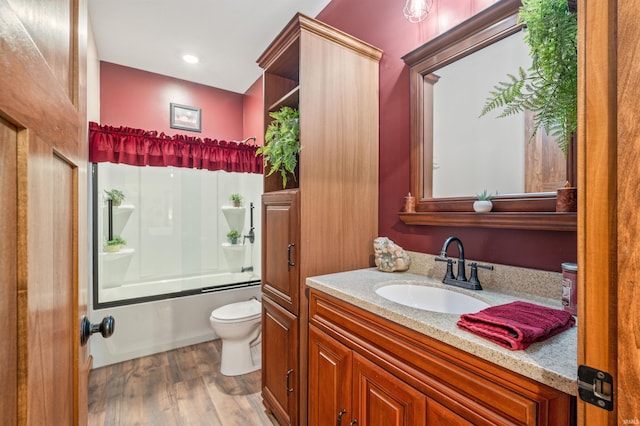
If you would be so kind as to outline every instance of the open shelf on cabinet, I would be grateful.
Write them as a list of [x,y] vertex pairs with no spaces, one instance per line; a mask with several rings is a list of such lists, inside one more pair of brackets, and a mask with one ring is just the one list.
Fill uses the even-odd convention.
[[297,86],[287,93],[281,98],[271,105],[268,109],[269,112],[278,111],[284,106],[292,107],[293,108],[297,108],[299,104],[299,86]]

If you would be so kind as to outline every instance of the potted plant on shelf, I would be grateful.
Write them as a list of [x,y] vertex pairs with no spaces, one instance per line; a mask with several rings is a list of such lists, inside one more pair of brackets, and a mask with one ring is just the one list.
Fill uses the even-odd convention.
[[486,189],[481,193],[476,195],[477,200],[473,204],[474,211],[482,213],[489,212],[492,210],[493,204],[491,200],[494,195],[487,193]]
[[238,240],[241,236],[241,234],[236,230],[230,230],[227,234],[227,238],[229,243],[234,245],[238,244]]
[[109,240],[106,241],[104,245],[104,249],[107,253],[108,252],[112,253],[120,251],[121,247],[126,244],[126,241],[119,236],[113,236],[113,239]]
[[526,26],[524,39],[530,48],[532,63],[530,70],[519,69],[518,75],[508,74],[508,81],[498,83],[491,92],[481,112],[481,116],[497,108],[504,109],[498,117],[504,117],[528,110],[534,111],[534,124],[531,140],[540,128],[544,127],[548,133],[558,137],[558,144],[566,155],[569,142],[577,128],[577,15],[567,0],[523,0],[517,19]]
[[121,191],[117,189],[113,189],[109,190],[103,190],[106,194],[105,198],[105,202],[111,200],[114,207],[116,206],[120,206],[125,197],[124,193]]
[[232,194],[231,193],[230,200],[232,203],[233,207],[240,207],[242,202],[243,198],[240,194],[236,193]]
[[299,115],[299,109],[285,106],[278,111],[269,113],[273,121],[269,124],[265,133],[265,144],[257,149],[256,155],[262,154],[265,165],[270,164],[270,169],[266,176],[270,176],[278,170],[282,176],[283,188],[287,185],[288,176],[291,175],[295,180],[295,170],[298,160],[298,155],[300,151],[300,143],[299,138],[300,134]]

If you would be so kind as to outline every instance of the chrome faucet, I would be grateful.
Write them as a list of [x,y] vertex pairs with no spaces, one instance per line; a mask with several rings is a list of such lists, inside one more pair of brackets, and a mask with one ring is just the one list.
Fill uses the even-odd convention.
[[[471,269],[471,276],[468,281],[466,277],[464,252],[464,248],[460,238],[451,235],[444,243],[439,257],[435,257],[435,261],[447,262],[447,268],[443,283],[467,289],[476,290],[482,290],[477,274],[477,267],[493,270],[493,266],[489,265],[480,265],[475,262],[470,263]],[[453,273],[453,264],[457,262],[453,259],[447,257],[447,251],[448,247],[452,242],[456,242],[458,251],[458,268],[457,277]]]

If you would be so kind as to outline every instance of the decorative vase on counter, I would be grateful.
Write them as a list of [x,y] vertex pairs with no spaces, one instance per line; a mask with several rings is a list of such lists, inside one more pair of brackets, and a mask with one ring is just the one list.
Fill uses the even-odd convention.
[[478,200],[473,203],[473,207],[475,212],[483,213],[490,212],[492,209],[493,205],[492,201],[488,200]]

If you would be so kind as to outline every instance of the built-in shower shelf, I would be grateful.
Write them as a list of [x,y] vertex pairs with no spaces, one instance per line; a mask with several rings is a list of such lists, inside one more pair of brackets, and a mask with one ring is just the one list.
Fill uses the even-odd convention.
[[[122,205],[113,207],[113,235],[120,235],[124,227],[135,209],[134,205]],[[109,234],[108,233],[108,206],[104,206],[105,230],[105,235]]]
[[227,242],[222,243],[223,252],[226,260],[229,271],[234,273],[242,271],[243,264],[246,251],[246,247],[241,244],[231,244]]
[[122,249],[117,252],[102,252],[101,251],[100,256],[105,256],[106,261],[107,260],[113,260],[124,257],[133,255],[135,251],[133,248],[125,248],[127,249]]
[[[124,220],[128,219],[128,218],[135,209],[134,205],[122,205],[118,206],[114,206],[113,208],[113,212],[115,218],[116,217],[123,218]],[[109,208],[105,204],[104,208],[105,210]]]
[[241,244],[233,244],[226,242],[227,243],[222,243],[222,246],[226,249],[224,250],[228,250],[240,252],[244,252],[246,249],[245,245]]
[[245,207],[222,206],[221,209],[224,215],[230,230],[235,230],[241,233],[243,232],[246,211]]

